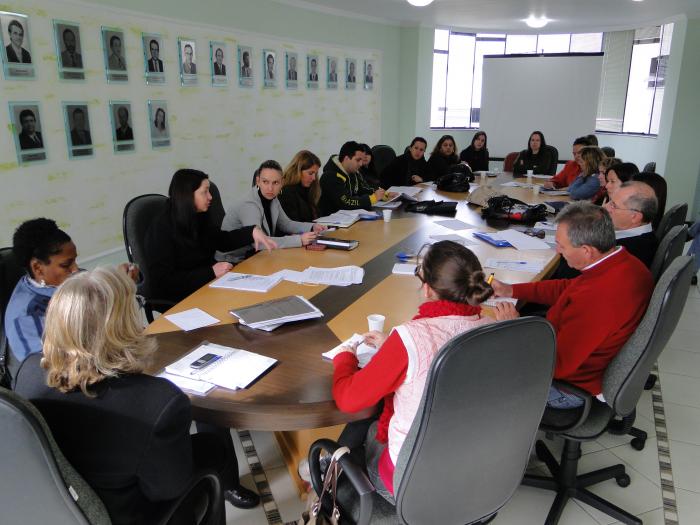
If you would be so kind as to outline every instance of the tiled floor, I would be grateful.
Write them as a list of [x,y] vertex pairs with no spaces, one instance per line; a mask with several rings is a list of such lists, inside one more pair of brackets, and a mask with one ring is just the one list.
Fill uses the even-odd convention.
[[[700,292],[697,287],[692,287],[680,323],[658,363],[670,447],[679,521],[680,525],[694,525],[700,523],[700,321]],[[605,435],[595,442],[584,444],[580,471],[585,472],[620,462],[624,463],[632,481],[629,487],[620,489],[614,481],[603,482],[591,490],[641,518],[645,525],[664,525],[659,467],[650,392],[644,392],[639,405],[636,425],[650,434],[644,451],[636,451],[629,446],[629,438]],[[285,522],[297,519],[306,505],[297,496],[272,434],[263,432],[252,432],[254,442],[282,517]],[[553,493],[527,487],[520,487],[510,502],[499,513],[493,525],[541,525],[554,498]],[[608,525],[615,521],[581,502],[569,502],[560,521],[560,525]],[[227,503],[227,525],[264,525],[268,523],[262,507],[245,511],[234,508]],[[244,485],[253,488],[254,484],[240,444],[234,435],[234,441],[237,445],[240,469]],[[124,260],[118,253],[100,264],[110,264]],[[531,466],[536,472],[543,467],[534,459]],[[556,453],[561,445],[549,442],[550,448]]]

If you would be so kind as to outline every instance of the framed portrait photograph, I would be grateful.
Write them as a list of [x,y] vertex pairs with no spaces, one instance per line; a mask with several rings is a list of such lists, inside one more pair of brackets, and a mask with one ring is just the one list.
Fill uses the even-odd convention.
[[295,52],[286,52],[285,55],[286,84],[287,89],[297,89],[298,85],[298,54]]
[[319,55],[311,54],[306,57],[307,66],[306,73],[307,84],[307,88],[312,89],[318,89],[319,83],[319,72],[320,68]]
[[374,83],[374,74],[376,73],[375,62],[374,60],[364,60],[364,90],[372,90]]
[[253,87],[253,52],[251,47],[238,45],[238,59],[239,81],[239,85],[242,87]]
[[162,36],[160,34],[146,33],[142,33],[142,40],[144,59],[144,67],[146,84],[165,84],[165,72],[163,59],[160,51],[164,49]]
[[178,37],[178,49],[180,68],[181,86],[191,86],[197,84],[197,66],[196,43],[194,40],[182,37]]
[[23,14],[0,11],[0,44],[2,48],[2,57],[5,79],[34,79],[35,73],[29,34],[29,17]]
[[355,89],[356,85],[356,60],[353,58],[346,58],[346,89]]
[[228,85],[228,77],[227,73],[228,55],[227,46],[224,42],[210,41],[210,60],[212,80],[212,85],[222,87]]
[[89,120],[89,112],[87,102],[63,102],[64,119],[67,139],[69,158],[84,158],[93,156],[93,141],[91,135],[91,130]]
[[64,80],[84,80],[85,78],[80,29],[77,23],[58,20],[54,20],[53,23],[56,48],[59,77]]
[[277,75],[276,70],[277,66],[276,61],[276,51],[269,49],[263,49],[262,55],[263,61],[263,84],[265,88],[273,88],[277,86]]
[[42,131],[42,124],[38,102],[10,102],[9,105],[11,122],[15,143],[18,161],[19,164],[25,164],[47,160],[46,148]]
[[337,57],[327,56],[327,89],[337,89],[338,81],[338,61]]
[[168,123],[168,117],[167,102],[162,100],[148,100],[148,113],[151,144],[153,149],[168,147],[170,146],[170,129]]
[[135,147],[131,111],[131,103],[124,101],[110,101],[109,106],[111,124],[114,149],[114,153],[129,152],[134,151]]
[[108,82],[128,82],[127,64],[125,54],[124,33],[121,29],[102,26],[101,30],[106,74]]

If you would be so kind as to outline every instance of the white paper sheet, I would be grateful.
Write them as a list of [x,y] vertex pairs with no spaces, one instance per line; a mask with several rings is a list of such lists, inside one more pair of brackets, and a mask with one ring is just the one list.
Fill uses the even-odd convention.
[[242,291],[250,291],[263,293],[268,291],[283,279],[276,273],[269,276],[266,276],[229,272],[224,275],[210,284],[209,286],[213,288],[219,288]]
[[346,286],[353,284],[361,284],[364,276],[364,270],[358,266],[342,266],[344,267],[328,268],[309,267],[304,271],[303,282],[315,284]]
[[198,395],[205,395],[217,385],[209,382],[192,379],[173,374],[164,371],[157,375],[157,376],[168,380],[177,386],[182,390],[188,392]]
[[535,223],[534,228],[538,229],[542,229],[548,231],[556,231],[557,227],[555,223],[547,221],[541,221]]
[[348,346],[357,343],[356,354],[358,361],[358,365],[361,369],[367,364],[376,353],[378,349],[363,342],[364,338],[362,335],[355,333],[352,337],[341,343],[332,349],[322,354],[324,358],[331,360],[338,354],[342,346]]
[[495,297],[491,297],[486,301],[482,303],[482,306],[494,307],[496,305],[494,304],[505,302],[510,303],[514,305],[517,304],[517,299],[513,298]]
[[466,238],[460,235],[456,234],[438,234],[434,235],[429,235],[430,239],[437,241],[449,240],[450,241],[456,242],[465,246],[469,245],[478,244],[474,241]]
[[436,221],[433,223],[453,230],[462,230],[466,229],[475,228],[475,226],[456,219],[450,219],[448,220]]
[[528,261],[492,258],[488,258],[484,266],[488,268],[527,272],[532,273],[539,273],[544,267],[546,262],[540,261]]
[[519,250],[533,250],[552,249],[547,243],[540,239],[535,237],[529,236],[517,230],[510,229],[499,232],[500,238],[506,240],[514,247]]
[[221,321],[198,308],[194,308],[192,309],[177,313],[164,316],[168,320],[182,329],[186,331],[193,330],[198,328],[215,324]]
[[411,276],[415,275],[416,264],[402,263],[395,263],[392,269],[392,274],[407,275],[411,275]]

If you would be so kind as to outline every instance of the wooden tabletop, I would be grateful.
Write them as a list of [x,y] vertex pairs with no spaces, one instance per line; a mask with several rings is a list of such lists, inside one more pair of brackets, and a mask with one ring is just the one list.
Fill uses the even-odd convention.
[[[149,371],[156,372],[205,340],[266,355],[278,359],[277,365],[247,389],[234,391],[218,388],[205,397],[192,396],[193,418],[225,426],[255,430],[293,430],[329,426],[369,417],[372,408],[356,414],[344,414],[337,409],[331,395],[332,364],[322,359],[320,354],[356,332],[363,333],[367,328],[367,315],[377,312],[386,316],[385,331],[411,318],[422,301],[419,280],[413,276],[395,275],[391,273],[397,251],[414,252],[430,240],[430,235],[456,233],[435,223],[450,218],[394,210],[391,221],[362,221],[347,229],[338,230],[333,236],[359,240],[359,247],[349,252],[338,250],[313,251],[297,248],[259,253],[234,268],[238,272],[267,275],[282,269],[302,270],[309,266],[332,267],[355,264],[364,267],[365,275],[362,284],[349,286],[309,286],[283,281],[266,293],[243,292],[203,287],[172,308],[166,315],[197,307],[221,320],[221,324],[187,332],[182,331],[162,316],[148,327],[147,332],[157,338],[160,348]],[[307,297],[325,314],[321,319],[285,325],[270,333],[254,330],[236,323],[228,310],[292,294]],[[477,240],[470,247],[483,263],[489,257],[541,260],[547,264],[540,274],[496,270],[496,277],[513,282],[525,282],[542,278],[552,270],[558,259],[553,250],[517,251],[511,248],[497,248]],[[459,202],[456,218],[471,226],[458,233],[470,239],[472,232],[503,229],[504,225],[486,224],[480,215],[480,208],[465,203],[465,194],[448,194],[427,188],[419,195],[420,199],[452,200]],[[497,183],[512,180],[509,174],[498,178],[492,185],[513,197],[529,202],[534,201],[530,188],[498,188]]]

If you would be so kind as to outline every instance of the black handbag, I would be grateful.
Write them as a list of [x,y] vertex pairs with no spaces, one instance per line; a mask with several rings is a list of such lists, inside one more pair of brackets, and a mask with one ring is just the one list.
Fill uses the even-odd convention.
[[487,219],[494,219],[507,220],[513,222],[530,223],[545,220],[547,216],[547,207],[543,204],[529,205],[521,201],[504,195],[488,198],[487,206],[482,209],[482,218]]
[[441,191],[461,193],[468,192],[470,188],[470,184],[469,183],[474,181],[474,176],[470,168],[464,164],[456,164],[448,168],[448,172],[437,180],[437,189]]
[[407,205],[406,210],[410,212],[423,213],[431,215],[439,215],[454,216],[456,213],[457,202],[449,201],[441,201],[427,200],[425,201],[415,202]]

